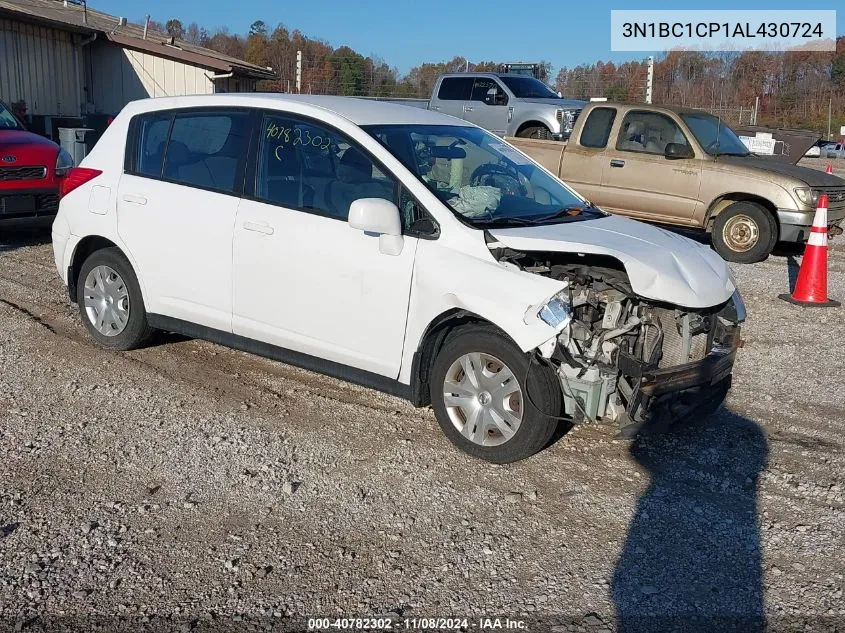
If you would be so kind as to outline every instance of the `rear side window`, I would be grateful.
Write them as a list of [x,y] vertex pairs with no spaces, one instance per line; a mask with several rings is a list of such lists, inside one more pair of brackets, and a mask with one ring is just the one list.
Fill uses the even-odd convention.
[[447,77],[442,80],[440,86],[438,93],[438,98],[442,100],[469,100],[472,91],[473,77]]
[[170,113],[158,114],[142,116],[138,123],[138,138],[136,159],[137,163],[136,173],[143,175],[157,178],[161,176],[162,164],[172,117]]
[[162,172],[165,180],[196,187],[227,193],[235,193],[239,191],[237,174],[242,170],[250,132],[249,115],[245,112],[192,112],[176,115],[172,125]]
[[589,115],[584,125],[580,139],[580,145],[592,148],[605,148],[608,142],[611,130],[617,111],[613,108],[595,108]]

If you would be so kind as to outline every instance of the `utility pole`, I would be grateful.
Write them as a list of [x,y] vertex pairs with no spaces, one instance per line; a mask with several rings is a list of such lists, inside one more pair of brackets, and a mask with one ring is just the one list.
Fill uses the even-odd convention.
[[296,70],[296,92],[301,93],[302,67],[302,51],[298,49],[297,53]]
[[645,101],[648,105],[652,103],[653,79],[654,64],[654,60],[653,56],[648,56],[648,71],[646,89],[646,96]]
[[832,93],[829,97],[828,118],[828,129],[827,140],[831,140],[831,117],[832,97]]
[[759,104],[759,95],[755,97],[755,102],[753,118],[753,125],[757,125],[758,118]]

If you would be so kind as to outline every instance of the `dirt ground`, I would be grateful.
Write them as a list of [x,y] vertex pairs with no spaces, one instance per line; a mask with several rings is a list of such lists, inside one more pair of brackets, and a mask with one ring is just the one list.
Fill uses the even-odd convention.
[[[164,334],[148,349],[113,354],[93,347],[55,271],[48,234],[3,234],[0,238],[0,581],[0,630],[38,630],[43,627],[131,630],[161,624],[164,630],[306,630],[308,617],[391,616],[395,628],[423,628],[414,618],[430,616],[468,618],[466,630],[484,630],[482,617],[509,617],[533,631],[750,631],[773,630],[843,630],[845,626],[845,496],[845,311],[801,308],[776,298],[788,289],[800,258],[780,253],[759,264],[733,267],[749,311],[731,393],[721,412],[663,435],[614,442],[610,426],[579,426],[531,460],[498,467],[459,454],[443,437],[430,410],[417,410],[401,400],[208,343]],[[839,237],[830,251],[830,295],[845,300],[845,245]]]

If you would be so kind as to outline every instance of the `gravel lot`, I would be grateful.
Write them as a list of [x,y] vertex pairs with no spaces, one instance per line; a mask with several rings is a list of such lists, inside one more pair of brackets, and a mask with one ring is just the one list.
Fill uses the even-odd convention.
[[[750,311],[731,395],[720,413],[662,436],[618,443],[610,426],[578,426],[534,459],[498,467],[468,458],[448,445],[429,410],[416,410],[401,400],[208,343],[163,334],[154,346],[128,353],[107,353],[92,346],[57,277],[46,233],[0,235],[0,509],[0,630],[83,627],[83,616],[97,616],[84,626],[112,630],[159,626],[166,630],[302,630],[313,616],[469,617],[472,631],[482,616],[511,616],[533,631],[741,631],[776,630],[844,630],[845,378],[845,309],[803,310],[775,298],[787,288],[795,256],[777,255],[759,265],[733,266]],[[845,246],[839,237],[830,252],[831,295],[845,300]],[[689,616],[715,618],[697,624]]]

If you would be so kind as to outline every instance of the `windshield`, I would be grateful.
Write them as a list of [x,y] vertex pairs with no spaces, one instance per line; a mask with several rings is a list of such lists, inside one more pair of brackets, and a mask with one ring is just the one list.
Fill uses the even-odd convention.
[[559,99],[560,97],[543,83],[535,78],[529,77],[500,76],[501,81],[510,89],[517,98],[550,98]]
[[750,152],[733,130],[717,117],[706,113],[686,113],[681,116],[705,152],[711,155],[748,156]]
[[411,125],[389,125],[385,126],[364,126],[365,130],[374,137],[411,171],[460,218],[475,226],[516,226],[568,222],[603,217],[603,213],[580,198],[573,192],[526,157],[494,135],[476,127]]
[[11,111],[6,108],[4,104],[0,103],[0,129],[21,129],[21,125]]

